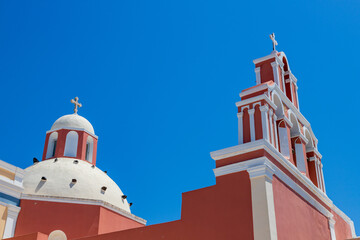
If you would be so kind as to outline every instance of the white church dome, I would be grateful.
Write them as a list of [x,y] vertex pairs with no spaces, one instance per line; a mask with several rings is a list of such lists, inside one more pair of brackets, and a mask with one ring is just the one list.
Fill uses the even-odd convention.
[[[71,158],[58,158],[56,162],[55,159],[44,160],[25,169],[25,175],[23,181],[24,190],[22,194],[27,194],[35,196],[57,197],[70,200],[88,200],[103,201],[114,206],[130,213],[130,208],[126,199],[122,199],[123,194],[121,190],[113,180],[105,173],[95,166],[88,162]],[[73,181],[75,178],[75,184]],[[104,192],[104,187],[106,188]]]
[[51,130],[61,129],[62,128],[67,128],[74,129],[85,130],[90,133],[95,135],[93,126],[91,124],[88,120],[81,116],[77,114],[68,114],[70,115],[65,115],[61,117],[55,121],[51,128]]

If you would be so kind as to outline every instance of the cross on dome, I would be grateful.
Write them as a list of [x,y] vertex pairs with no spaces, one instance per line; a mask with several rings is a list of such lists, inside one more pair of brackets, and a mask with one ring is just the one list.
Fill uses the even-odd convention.
[[72,102],[75,106],[74,109],[74,114],[77,114],[78,110],[78,107],[82,107],[82,104],[78,102],[79,98],[77,97],[76,96],[74,101],[74,99],[71,99],[71,104]]
[[273,51],[276,51],[275,46],[278,45],[277,41],[275,39],[275,34],[273,33],[269,35],[271,40],[272,40],[273,44]]

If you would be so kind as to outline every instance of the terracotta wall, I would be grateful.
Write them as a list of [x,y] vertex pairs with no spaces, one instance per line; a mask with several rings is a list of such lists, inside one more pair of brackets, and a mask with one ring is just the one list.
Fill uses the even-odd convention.
[[91,240],[112,240],[116,239],[137,240],[157,240],[162,239],[175,240],[179,239],[194,240],[205,239],[209,240],[232,239],[253,240],[252,214],[251,203],[251,193],[249,176],[247,172],[241,172],[218,177],[216,185],[209,187],[189,192],[183,194],[182,215],[181,220],[118,232],[110,233],[82,239]]
[[100,206],[92,205],[76,204],[26,200],[21,200],[21,210],[17,221],[17,225],[15,231],[15,236],[19,236],[37,232],[48,234],[55,230],[61,230],[66,233],[68,239],[72,239],[86,236],[90,236],[111,231],[118,231],[130,228],[138,227],[142,225],[132,220],[122,216]]
[[278,240],[300,240],[307,239],[326,240],[330,240],[330,231],[327,218],[310,205],[274,175],[273,182],[273,189],[275,208],[276,222],[277,226]]

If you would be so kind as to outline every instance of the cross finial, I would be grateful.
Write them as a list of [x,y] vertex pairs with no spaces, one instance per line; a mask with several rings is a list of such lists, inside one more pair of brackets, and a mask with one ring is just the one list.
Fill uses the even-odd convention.
[[77,114],[78,110],[78,107],[82,107],[82,104],[78,102],[79,98],[77,97],[76,96],[74,101],[74,99],[71,99],[71,104],[72,102],[75,106],[74,109],[74,114]]
[[272,40],[273,44],[273,51],[276,51],[275,46],[278,45],[277,41],[275,39],[275,34],[273,33],[271,34],[270,35],[270,39]]

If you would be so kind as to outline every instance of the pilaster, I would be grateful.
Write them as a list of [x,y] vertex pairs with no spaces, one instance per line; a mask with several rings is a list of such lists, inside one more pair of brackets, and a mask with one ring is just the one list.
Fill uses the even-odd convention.
[[238,144],[243,144],[243,112],[241,112],[237,114],[238,120]]
[[261,84],[261,79],[260,70],[261,68],[260,67],[256,67],[255,69],[256,77],[256,84]]
[[268,117],[268,113],[269,107],[266,105],[260,107],[261,115],[262,125],[263,135],[263,139],[267,140],[269,143],[269,130]]
[[262,240],[266,239],[271,240],[277,240],[277,233],[275,211],[273,192],[272,179],[275,170],[271,166],[264,164],[247,169],[250,177],[251,185],[252,207],[253,218],[253,222],[254,240]]
[[250,127],[250,131],[251,141],[255,141],[255,122],[254,117],[255,109],[249,109],[248,111],[249,115]]

